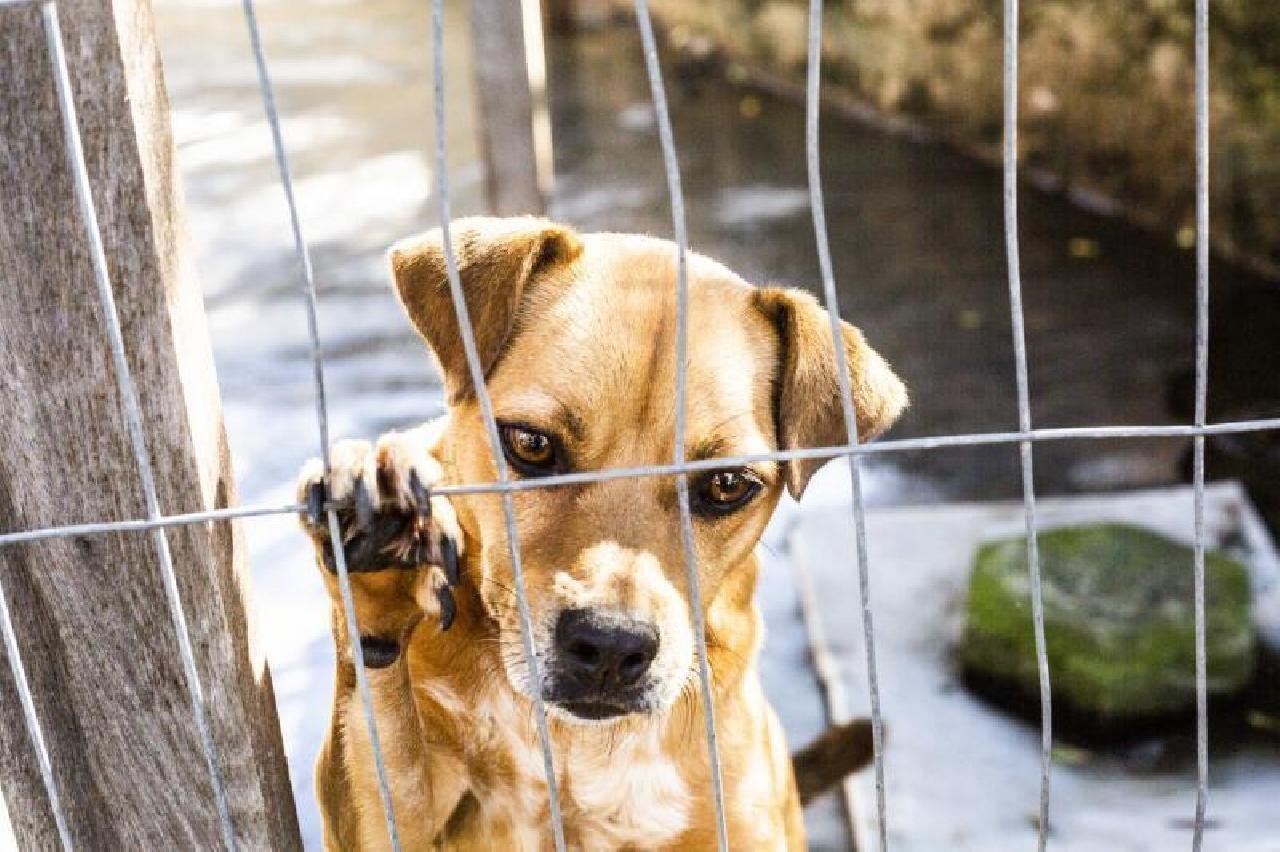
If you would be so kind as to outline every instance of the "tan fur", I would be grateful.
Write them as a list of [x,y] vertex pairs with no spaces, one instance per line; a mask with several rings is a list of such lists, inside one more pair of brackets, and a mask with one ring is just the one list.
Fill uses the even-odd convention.
[[[661,629],[652,711],[601,723],[584,722],[549,704],[552,744],[569,846],[578,849],[708,849],[715,845],[715,824],[674,482],[671,477],[644,477],[515,493],[514,502],[536,646],[545,664],[555,617],[564,608],[591,607],[641,614]],[[550,847],[548,800],[530,698],[535,688],[524,660],[500,497],[472,494],[444,501],[431,522],[458,535],[464,553],[456,623],[442,632],[433,595],[441,579],[438,567],[351,575],[362,633],[400,641],[404,650],[395,664],[368,670],[404,848],[541,849]],[[615,234],[578,235],[563,226],[528,218],[462,220],[453,225],[455,249],[496,416],[563,435],[576,471],[672,462],[675,250],[669,242]],[[718,263],[689,256],[688,454],[692,457],[721,457],[845,442],[826,312],[798,290],[752,288]],[[753,551],[784,487],[798,495],[820,461],[751,465],[766,487],[752,503],[729,517],[693,519],[732,847],[738,849],[802,849],[804,844],[800,803],[782,730],[761,689],[755,666],[763,629],[754,598],[759,564]],[[497,476],[453,317],[438,231],[393,248],[391,260],[398,295],[441,365],[452,406],[445,420],[383,439],[375,451],[346,448],[342,457],[377,481],[404,482],[412,469],[426,484],[491,482]],[[332,725],[316,771],[328,849],[388,848],[334,577],[324,572],[335,602],[334,629],[339,658]],[[843,327],[862,437],[887,429],[907,401],[901,384],[855,328]],[[393,512],[410,497],[391,486],[378,505]],[[340,484],[356,474],[335,470],[330,496]],[[303,474],[303,492],[320,475],[314,467]]]

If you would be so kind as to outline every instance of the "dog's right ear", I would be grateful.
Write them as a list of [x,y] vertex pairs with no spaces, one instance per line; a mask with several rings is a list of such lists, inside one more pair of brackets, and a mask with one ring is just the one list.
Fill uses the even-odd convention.
[[[574,261],[582,251],[582,244],[574,230],[537,217],[492,218],[480,217],[457,220],[451,224],[451,242],[482,368],[487,377],[515,329],[522,304],[528,297],[532,281],[551,268]],[[401,241],[390,250],[389,256],[396,291],[412,323],[425,339],[439,363],[450,405],[474,392],[450,290],[441,229],[435,229],[422,235]]]

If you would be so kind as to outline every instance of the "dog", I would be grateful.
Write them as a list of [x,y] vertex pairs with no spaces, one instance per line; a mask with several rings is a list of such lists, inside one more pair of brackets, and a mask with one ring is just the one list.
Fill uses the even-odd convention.
[[[306,465],[298,485],[299,499],[313,508],[302,517],[332,602],[332,627],[338,660],[331,723],[317,763],[317,790],[328,849],[385,849],[389,843],[323,506],[336,506],[372,700],[400,837],[405,849],[547,849],[552,842],[550,804],[532,698],[544,701],[567,846],[573,849],[712,849],[718,834],[675,477],[628,477],[512,493],[538,678],[527,667],[502,497],[494,492],[440,496],[433,487],[496,482],[498,474],[451,300],[441,231],[398,243],[389,253],[397,297],[438,362],[448,406],[445,417],[413,429],[334,445],[328,478],[319,460]],[[543,218],[470,218],[454,222],[452,245],[507,468],[514,479],[673,463],[677,250],[670,242],[635,235],[583,234]],[[754,599],[759,563],[754,550],[784,488],[797,500],[826,457],[729,465],[687,476],[730,847],[743,850],[804,849],[802,804],[870,758],[867,724],[836,726],[793,760],[755,669],[763,627]],[[687,458],[700,461],[846,443],[829,314],[802,290],[751,286],[719,263],[688,253]],[[855,327],[840,323],[861,437],[883,433],[908,404],[905,386]]]

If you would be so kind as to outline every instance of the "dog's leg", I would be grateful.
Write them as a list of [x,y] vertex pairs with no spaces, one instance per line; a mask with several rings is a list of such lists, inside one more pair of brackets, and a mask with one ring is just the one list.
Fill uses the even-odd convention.
[[443,471],[431,453],[440,426],[429,424],[413,431],[386,434],[375,443],[343,440],[332,449],[332,470],[326,480],[320,461],[309,462],[299,479],[298,499],[310,508],[301,520],[316,549],[316,558],[333,603],[332,622],[338,664],[331,726],[317,764],[317,786],[329,848],[384,848],[388,843],[367,728],[356,683],[355,668],[327,519],[326,501],[336,508],[378,731],[404,849],[428,847],[465,790],[462,771],[448,755],[426,748],[422,723],[413,695],[405,650],[414,630],[431,621],[433,629],[449,629],[457,608],[451,589],[457,584],[462,537],[452,508],[446,498],[429,496]]

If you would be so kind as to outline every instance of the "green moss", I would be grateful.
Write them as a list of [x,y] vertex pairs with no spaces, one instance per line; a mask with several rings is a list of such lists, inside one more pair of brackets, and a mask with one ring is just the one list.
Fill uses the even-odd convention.
[[[1127,525],[1102,524],[1056,529],[1039,534],[1044,597],[1046,638],[1053,691],[1076,708],[1107,722],[1183,711],[1195,700],[1193,550],[1147,530]],[[1038,688],[1025,539],[988,543],[978,551],[970,578],[966,629],[960,655],[967,672],[1017,684],[1032,695]],[[1243,565],[1220,554],[1206,555],[1206,610],[1209,689],[1217,695],[1243,688],[1253,674],[1255,649],[1249,576]]]

